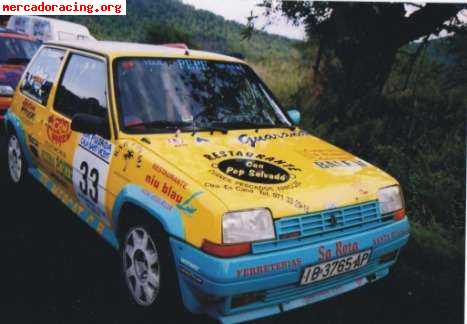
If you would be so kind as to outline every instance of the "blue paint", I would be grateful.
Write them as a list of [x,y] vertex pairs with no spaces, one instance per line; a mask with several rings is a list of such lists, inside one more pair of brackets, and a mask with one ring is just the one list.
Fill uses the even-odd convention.
[[171,208],[169,211],[166,206],[159,204],[147,194],[145,190],[136,185],[130,184],[123,188],[123,190],[118,195],[112,211],[113,228],[118,230],[119,219],[123,205],[126,203],[130,203],[146,211],[157,220],[161,223],[165,230],[170,235],[181,239],[185,239],[185,232],[182,217],[176,208]]
[[180,204],[177,204],[177,208],[189,216],[191,216],[198,210],[193,206],[191,204],[191,202],[199,196],[203,194],[203,192],[197,192],[193,194],[190,197]]
[[[307,286],[298,286],[304,266],[320,263],[319,247],[323,246],[329,250],[336,246],[336,238],[325,241],[284,250],[225,259],[212,256],[204,253],[198,249],[174,238],[170,239],[175,260],[184,259],[198,267],[200,271],[190,270],[203,280],[202,284],[197,284],[183,275],[179,274],[180,285],[185,306],[191,311],[207,313],[222,322],[228,323],[254,319],[278,313],[287,303],[294,302],[289,305],[290,309],[319,301],[356,288],[362,285],[362,281],[355,282],[375,273],[377,280],[387,275],[389,267],[395,263],[395,259],[380,265],[379,259],[382,255],[398,250],[407,243],[409,236],[409,221],[405,219],[378,228],[340,238],[341,244],[357,243],[360,251],[372,248],[372,253],[368,265],[360,269]],[[291,259],[301,259],[300,266],[277,270],[250,276],[243,276],[241,269],[259,267],[263,265],[280,263]],[[268,297],[260,301],[234,309],[230,308],[230,301],[235,295],[258,291],[267,292]],[[206,305],[195,297],[201,294],[207,294],[224,298],[215,307]],[[404,234],[382,244],[374,245],[374,239],[393,232],[400,232]]]

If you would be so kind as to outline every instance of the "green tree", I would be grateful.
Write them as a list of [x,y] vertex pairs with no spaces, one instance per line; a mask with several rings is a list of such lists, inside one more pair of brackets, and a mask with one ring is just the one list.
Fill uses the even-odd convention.
[[183,31],[176,27],[172,25],[167,25],[159,23],[153,22],[145,26],[146,31],[146,35],[145,42],[152,44],[185,43],[189,48],[197,48],[200,46],[195,42],[193,41],[193,37],[190,33]]

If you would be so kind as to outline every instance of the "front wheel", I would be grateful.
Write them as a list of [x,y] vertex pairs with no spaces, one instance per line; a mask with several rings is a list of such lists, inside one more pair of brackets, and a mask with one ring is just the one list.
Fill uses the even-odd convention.
[[154,223],[145,221],[129,227],[124,236],[121,246],[121,250],[122,270],[128,292],[133,303],[140,312],[151,312],[155,311],[161,313],[181,306],[178,281],[177,275],[169,243],[167,236],[161,228]]

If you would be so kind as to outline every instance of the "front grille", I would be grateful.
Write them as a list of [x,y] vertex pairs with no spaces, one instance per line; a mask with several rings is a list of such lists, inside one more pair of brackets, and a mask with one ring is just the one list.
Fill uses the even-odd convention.
[[308,214],[300,216],[282,218],[275,222],[277,240],[257,243],[253,244],[253,253],[260,253],[304,245],[337,237],[344,235],[352,234],[381,226],[384,222],[392,220],[392,215],[382,217],[380,211],[378,201],[373,201],[365,203]]

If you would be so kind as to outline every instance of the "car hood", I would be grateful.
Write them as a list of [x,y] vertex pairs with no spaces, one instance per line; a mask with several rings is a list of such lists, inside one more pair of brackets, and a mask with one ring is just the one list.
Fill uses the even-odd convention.
[[25,66],[21,65],[1,64],[0,65],[0,84],[7,85],[11,86],[14,90],[20,79],[23,72],[24,72]]
[[398,183],[397,181],[382,171],[359,158],[299,129],[265,129],[257,131],[253,130],[237,130],[224,134],[218,133],[212,134],[204,132],[193,135],[187,133],[164,135],[142,136],[140,144],[146,146],[162,159],[166,160],[182,173],[196,181],[204,190],[218,197],[225,205],[228,210],[241,210],[262,207],[270,208],[275,218],[294,215],[360,203],[377,199],[377,189]]

